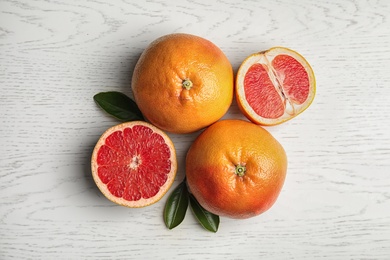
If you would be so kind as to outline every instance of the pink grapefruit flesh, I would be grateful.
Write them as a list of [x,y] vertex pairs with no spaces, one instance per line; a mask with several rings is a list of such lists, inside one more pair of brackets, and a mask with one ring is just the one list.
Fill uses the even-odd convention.
[[243,113],[253,122],[263,125],[276,125],[291,119],[305,110],[312,102],[314,98],[316,89],[314,74],[309,64],[301,55],[294,51],[283,47],[276,47],[266,51],[250,55],[242,64],[238,71],[236,81],[236,95],[238,104]]
[[157,202],[167,191],[173,182],[177,170],[176,153],[172,142],[166,134],[159,129],[148,123],[139,121],[122,123],[109,129],[102,135],[94,149],[92,157],[92,171],[93,177],[97,185],[104,195],[110,200],[118,204],[129,207],[143,207]]

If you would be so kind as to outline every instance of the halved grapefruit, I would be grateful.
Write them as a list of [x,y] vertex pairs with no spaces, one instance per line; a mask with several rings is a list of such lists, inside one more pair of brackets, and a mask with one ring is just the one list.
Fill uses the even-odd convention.
[[174,180],[177,169],[177,162],[175,149],[173,144],[169,137],[161,130],[150,124],[142,121],[133,121],[120,124],[110,128],[101,136],[94,149],[92,154],[91,165],[93,179],[100,190],[109,200],[120,205],[128,207],[142,207],[153,204],[162,198],[164,194],[168,191]]
[[238,105],[242,112],[253,122],[262,125],[276,125],[291,119],[301,113],[310,106],[314,98],[316,90],[315,76],[311,67],[304,57],[295,51],[284,47],[275,47],[265,51],[253,54],[246,58],[238,70],[236,80],[236,97]]

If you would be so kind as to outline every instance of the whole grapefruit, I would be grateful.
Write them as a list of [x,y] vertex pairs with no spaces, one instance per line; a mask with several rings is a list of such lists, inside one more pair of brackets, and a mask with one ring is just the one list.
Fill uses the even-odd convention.
[[205,209],[217,215],[235,218],[248,218],[261,214],[270,208],[275,202],[282,188],[285,179],[287,168],[287,159],[286,154],[282,146],[270,133],[260,126],[253,123],[241,120],[222,120],[210,126],[198,136],[191,146],[186,157],[186,171],[187,181],[190,191]]
[[147,120],[156,126],[163,130],[175,133],[188,133],[197,131],[219,120],[227,111],[232,101],[234,88],[233,70],[231,64],[220,48],[208,40],[194,35],[179,33],[162,36],[152,42],[142,53],[134,69],[132,80],[132,89],[135,100]]

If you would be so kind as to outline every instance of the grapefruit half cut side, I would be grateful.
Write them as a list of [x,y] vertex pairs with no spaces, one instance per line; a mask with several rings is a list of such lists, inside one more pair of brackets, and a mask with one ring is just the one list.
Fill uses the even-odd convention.
[[177,167],[177,162],[175,149],[173,144],[169,137],[161,130],[150,124],[142,121],[133,121],[120,124],[110,128],[100,137],[92,153],[91,166],[93,179],[100,190],[108,199],[117,204],[128,207],[143,207],[154,203],[161,199],[171,186],[176,175]]
[[309,63],[298,53],[290,49],[283,47],[275,47],[266,51],[253,54],[246,58],[238,70],[236,80],[236,97],[238,105],[240,109],[248,119],[255,123],[262,125],[276,125],[291,119],[301,113],[310,106],[314,98],[316,90],[316,85],[314,73]]

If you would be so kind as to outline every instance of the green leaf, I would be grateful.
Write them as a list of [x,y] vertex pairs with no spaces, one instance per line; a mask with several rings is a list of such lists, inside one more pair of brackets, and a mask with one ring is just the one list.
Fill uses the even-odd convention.
[[212,232],[217,232],[219,225],[220,220],[218,215],[216,215],[210,212],[203,208],[192,194],[190,194],[190,202],[191,208],[199,223],[206,229]]
[[164,210],[164,221],[166,225],[169,229],[172,229],[179,225],[183,220],[185,216],[188,207],[189,195],[186,184],[185,180],[175,188],[175,189],[170,195],[166,203]]
[[122,121],[127,121],[144,120],[144,118],[136,103],[126,95],[122,93],[114,91],[109,92],[102,92],[97,94],[93,97],[96,103],[105,111],[109,114]]

